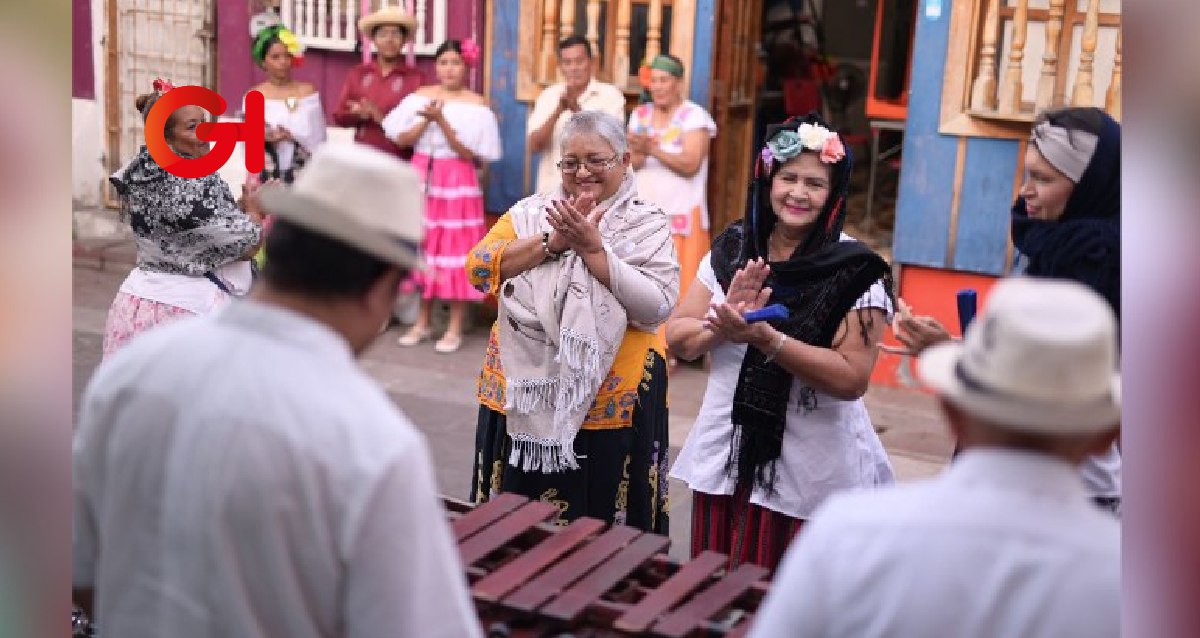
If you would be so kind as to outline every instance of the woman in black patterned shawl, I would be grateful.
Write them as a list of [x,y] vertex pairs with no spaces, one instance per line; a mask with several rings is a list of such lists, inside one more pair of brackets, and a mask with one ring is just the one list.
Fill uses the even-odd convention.
[[[261,243],[261,217],[253,194],[246,198],[246,208],[241,207],[222,178],[216,173],[197,178],[181,178],[162,169],[143,146],[127,165],[109,178],[119,194],[137,245],[137,265],[123,283],[108,313],[103,348],[106,358],[138,334],[154,326],[183,317],[208,313],[226,304],[232,296],[246,293],[252,280],[250,259]],[[166,124],[165,139],[179,157],[200,157],[209,151],[208,144],[197,137],[196,128],[206,118],[203,110],[196,106],[185,106],[171,114]],[[173,87],[161,80],[155,81],[155,92],[137,97],[137,107],[145,119],[158,98]]]

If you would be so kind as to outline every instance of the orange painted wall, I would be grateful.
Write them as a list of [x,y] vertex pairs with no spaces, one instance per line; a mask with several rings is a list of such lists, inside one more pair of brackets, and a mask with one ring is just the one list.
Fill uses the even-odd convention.
[[[899,287],[899,294],[912,308],[914,315],[928,315],[934,317],[956,336],[960,336],[956,297],[959,290],[973,287],[978,293],[978,307],[982,308],[988,293],[999,278],[994,276],[907,265],[901,268]],[[902,387],[896,373],[903,357],[881,351],[872,375],[872,383],[893,387]],[[884,343],[899,346],[890,329],[885,332]]]

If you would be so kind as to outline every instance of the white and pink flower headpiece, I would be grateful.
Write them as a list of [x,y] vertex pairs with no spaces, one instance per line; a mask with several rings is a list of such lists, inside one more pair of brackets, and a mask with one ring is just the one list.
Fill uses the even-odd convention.
[[799,156],[804,150],[817,151],[821,162],[829,164],[840,162],[845,156],[845,149],[838,134],[818,124],[804,123],[795,130],[783,130],[777,133],[764,147],[761,154],[761,160],[768,173],[775,162],[785,162]]

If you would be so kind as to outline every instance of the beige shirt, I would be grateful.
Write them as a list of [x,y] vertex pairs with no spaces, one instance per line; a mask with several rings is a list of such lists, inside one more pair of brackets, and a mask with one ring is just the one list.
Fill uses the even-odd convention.
[[[556,165],[561,158],[561,137],[563,129],[572,112],[566,109],[559,117],[555,124],[549,148],[541,153],[534,188],[537,193],[550,192],[560,184],[560,175]],[[607,112],[624,122],[625,112],[625,96],[616,86],[592,79],[578,100],[582,110]],[[541,127],[554,113],[558,104],[566,90],[566,84],[561,82],[545,88],[537,98],[528,120],[527,132],[531,132]]]

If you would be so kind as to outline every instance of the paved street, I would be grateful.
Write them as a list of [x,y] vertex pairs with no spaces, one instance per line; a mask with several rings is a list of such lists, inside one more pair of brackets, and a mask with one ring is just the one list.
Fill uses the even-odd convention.
[[[486,328],[476,327],[468,336],[462,349],[453,355],[437,355],[430,345],[409,349],[395,345],[399,329],[393,329],[364,357],[364,366],[378,379],[402,410],[426,434],[434,458],[439,488],[444,494],[464,499],[468,495],[476,415],[474,389],[486,337]],[[130,266],[131,244],[119,241],[99,242],[78,242],[74,273],[74,363],[76,403],[99,360],[105,318],[108,306]],[[868,409],[902,481],[938,472],[952,449],[929,396],[911,391],[874,387],[867,395]],[[704,370],[683,366],[670,378],[670,433],[673,455],[685,439],[699,407],[706,379]],[[672,554],[686,556],[691,503],[687,490],[673,480],[671,486]]]

